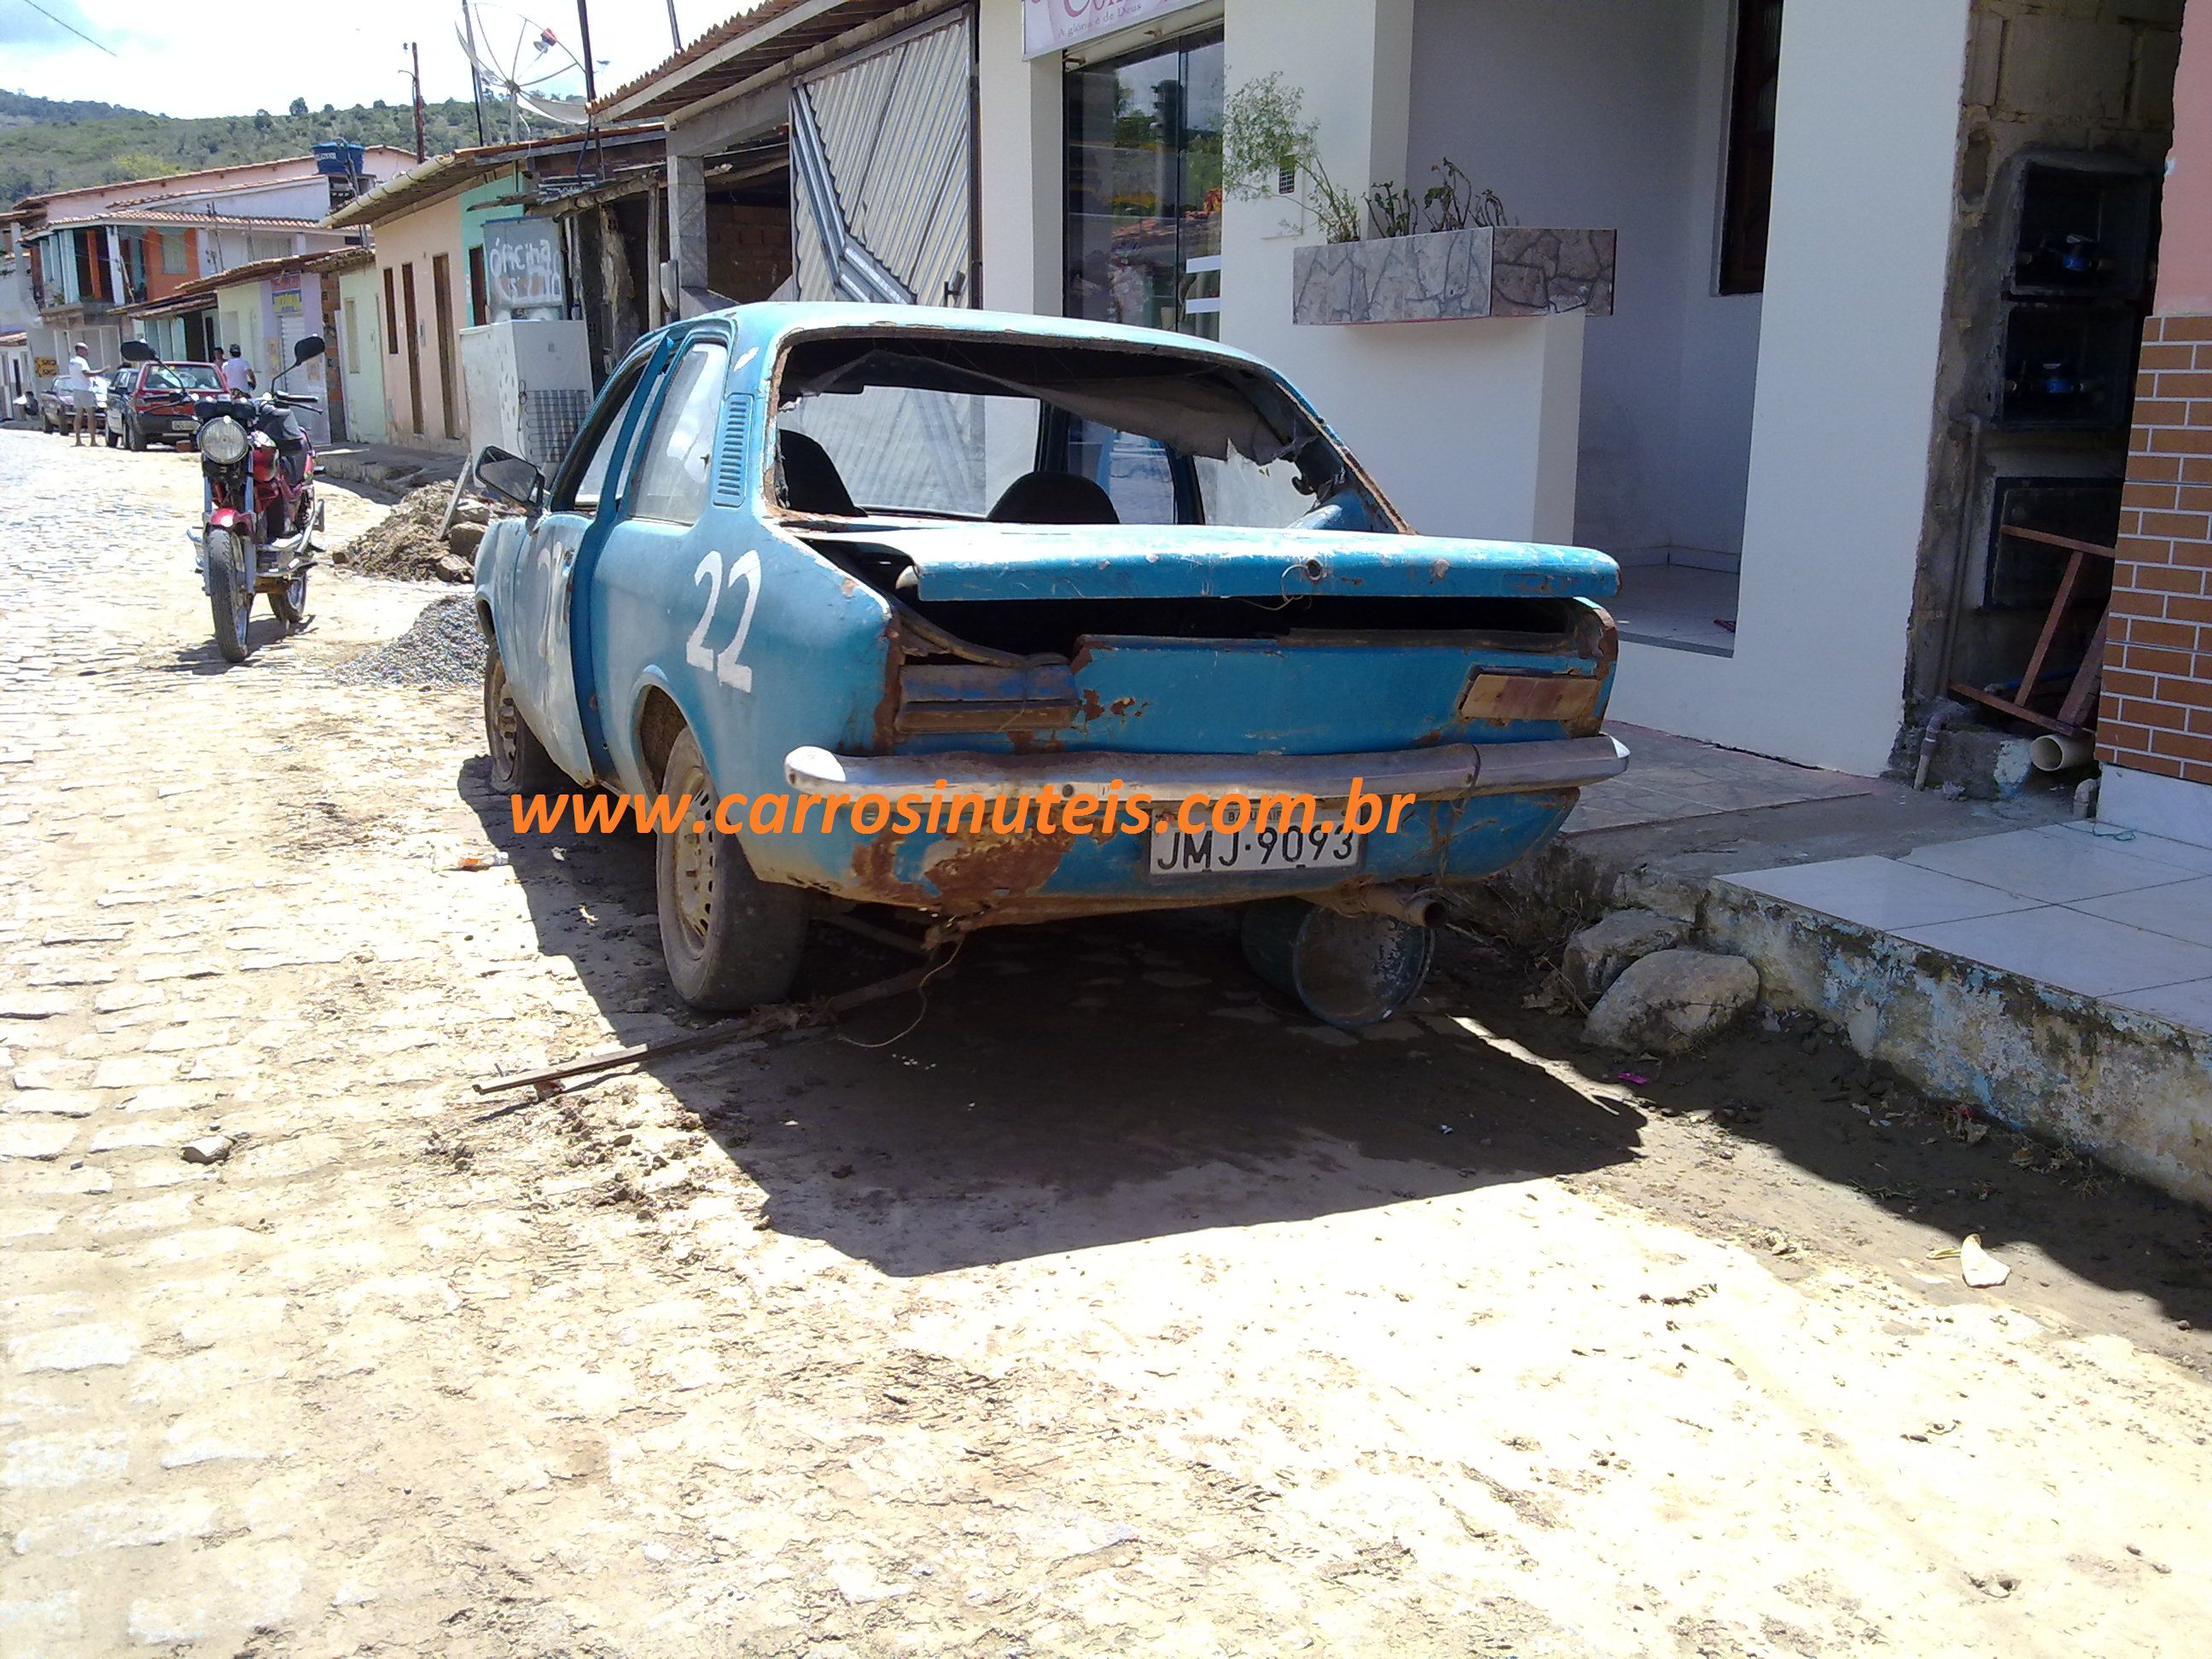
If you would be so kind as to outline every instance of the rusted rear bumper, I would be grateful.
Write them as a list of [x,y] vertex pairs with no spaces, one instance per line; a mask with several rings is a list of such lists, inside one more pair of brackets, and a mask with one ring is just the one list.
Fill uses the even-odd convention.
[[786,780],[794,792],[821,796],[963,794],[991,799],[1047,790],[1060,794],[1145,792],[1155,801],[1170,802],[1197,797],[1310,795],[1320,800],[1343,799],[1355,779],[1369,794],[1413,796],[1424,801],[1576,789],[1610,779],[1626,769],[1629,752],[1613,737],[1600,736],[1489,744],[1450,744],[1416,750],[1311,756],[1180,755],[1109,751],[845,756],[812,746],[793,749],[785,760]]

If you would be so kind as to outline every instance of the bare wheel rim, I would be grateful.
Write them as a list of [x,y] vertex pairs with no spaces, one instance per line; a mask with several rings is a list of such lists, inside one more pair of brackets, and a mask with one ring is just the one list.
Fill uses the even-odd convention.
[[509,690],[502,666],[495,662],[492,672],[495,676],[488,733],[495,761],[503,775],[512,778],[519,775],[520,762],[520,716]]
[[672,836],[673,893],[679,925],[694,952],[705,950],[712,917],[714,896],[714,830],[693,812],[708,793],[702,773],[690,768],[678,780],[685,801]]

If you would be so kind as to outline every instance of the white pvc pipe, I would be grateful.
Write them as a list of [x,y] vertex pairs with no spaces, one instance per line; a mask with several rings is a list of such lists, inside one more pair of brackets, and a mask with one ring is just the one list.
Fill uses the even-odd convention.
[[2059,772],[2086,763],[2092,758],[2094,747],[2092,739],[2081,736],[2054,734],[2045,734],[2036,738],[2031,744],[2030,757],[2033,765],[2042,772]]

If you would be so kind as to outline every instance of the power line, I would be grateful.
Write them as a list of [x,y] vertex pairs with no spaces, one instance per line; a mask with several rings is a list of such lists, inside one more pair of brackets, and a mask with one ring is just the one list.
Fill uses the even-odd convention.
[[111,48],[37,3],[37,0],[23,0],[33,9],[112,58],[118,58],[118,54]]

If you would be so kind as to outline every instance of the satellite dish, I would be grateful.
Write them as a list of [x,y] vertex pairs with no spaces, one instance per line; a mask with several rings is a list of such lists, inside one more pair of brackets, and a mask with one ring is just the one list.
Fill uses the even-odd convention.
[[495,4],[468,4],[464,2],[462,23],[456,27],[459,42],[486,91],[507,100],[509,139],[522,138],[526,114],[562,126],[583,126],[588,124],[587,100],[577,93],[585,73],[581,63],[553,29],[508,8]]

